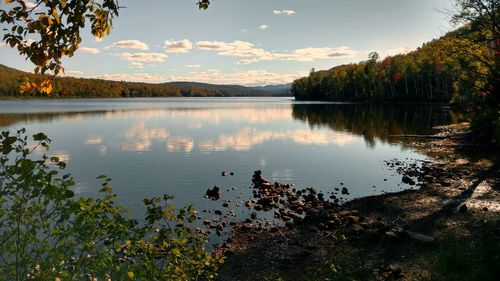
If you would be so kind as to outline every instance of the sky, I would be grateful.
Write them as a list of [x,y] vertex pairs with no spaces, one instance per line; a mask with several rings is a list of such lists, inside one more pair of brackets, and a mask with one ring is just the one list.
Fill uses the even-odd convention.
[[[62,60],[67,76],[157,83],[173,81],[192,81],[219,84],[261,85],[292,83],[294,79],[306,75],[313,67],[317,70],[328,69],[338,65],[366,60],[369,52],[376,51],[383,57],[410,51],[433,39],[441,36],[452,29],[445,11],[451,9],[452,0],[213,0],[209,10],[199,11],[194,0],[120,0],[120,5],[124,7],[115,21],[110,35],[101,40],[94,39],[87,28],[82,33],[82,42],[76,56]],[[34,66],[5,44],[0,43],[0,63],[8,66],[27,71],[33,71]],[[0,9],[8,8],[4,1],[0,1]]]

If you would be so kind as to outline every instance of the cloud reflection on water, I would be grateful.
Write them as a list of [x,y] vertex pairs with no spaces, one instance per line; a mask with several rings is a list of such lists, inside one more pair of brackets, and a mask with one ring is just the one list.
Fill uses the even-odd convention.
[[[284,140],[303,145],[337,145],[342,146],[351,143],[355,140],[355,136],[346,132],[340,132],[323,129],[261,129],[252,125],[266,124],[275,120],[285,120],[290,118],[292,112],[290,107],[277,107],[275,108],[225,108],[215,110],[210,108],[165,110],[161,112],[157,110],[136,112],[129,114],[120,114],[120,117],[131,117],[139,119],[133,127],[124,134],[124,138],[120,145],[121,151],[138,152],[150,151],[153,142],[164,143],[168,152],[178,152],[191,153],[194,149],[205,153],[230,150],[237,151],[248,151],[258,145],[271,141]],[[205,124],[217,125],[217,128],[222,127],[221,123],[234,123],[238,129],[235,133],[224,133],[213,137],[195,137],[195,132],[203,128]],[[174,120],[174,124],[188,131],[180,135],[171,135],[166,128],[148,126],[152,117],[155,121],[162,120]],[[95,136],[87,139],[86,143],[98,144],[102,142],[102,138]],[[225,132],[232,128],[224,127]]]

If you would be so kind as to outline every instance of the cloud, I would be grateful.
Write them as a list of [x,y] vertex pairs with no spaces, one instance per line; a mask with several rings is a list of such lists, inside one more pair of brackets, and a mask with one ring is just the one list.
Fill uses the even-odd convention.
[[63,75],[66,76],[76,76],[76,75],[80,76],[84,74],[82,71],[74,70],[65,70]]
[[120,56],[123,60],[128,61],[131,65],[132,67],[139,68],[144,68],[144,63],[153,62],[164,62],[168,57],[168,55],[160,53],[148,53],[144,52],[132,53],[125,52],[120,54]]
[[357,56],[358,52],[344,46],[335,48],[327,47],[315,48],[311,47],[307,48],[297,49],[290,52],[280,52],[268,51],[264,49],[255,47],[252,43],[243,41],[226,42],[216,41],[199,41],[195,44],[198,49],[218,52],[219,55],[238,57],[242,58],[237,64],[248,64],[260,61],[274,61],[278,60],[299,61],[312,61],[318,59],[331,59]]
[[198,49],[210,51],[216,51],[220,55],[238,57],[256,57],[270,59],[272,58],[273,54],[261,48],[255,48],[253,44],[248,42],[240,41],[236,41],[228,43],[219,41],[199,41],[195,44]]
[[300,72],[293,74],[281,74],[269,72],[265,70],[261,70],[237,71],[230,73],[217,70],[210,71],[194,72],[187,76],[171,76],[170,81],[193,81],[220,84],[254,85],[284,84],[289,83],[298,78],[308,74],[305,72]]
[[106,80],[121,81],[136,82],[157,83],[165,82],[167,79],[165,76],[161,75],[150,74],[144,73],[136,73],[132,74],[106,74],[93,78],[97,78]]
[[259,28],[261,30],[265,30],[269,29],[269,26],[264,24],[262,25],[260,25]]
[[297,13],[293,10],[273,10],[273,13],[276,15],[284,15],[291,16]]
[[359,53],[353,50],[348,47],[343,47],[333,48],[327,47],[319,48],[315,48],[309,47],[311,48],[306,48],[298,49],[294,50],[286,60],[307,61],[312,61],[316,59],[327,59],[336,58],[351,57],[355,56]]
[[192,138],[188,137],[171,137],[167,142],[167,150],[170,152],[179,152],[181,151],[187,153],[191,152],[194,146],[194,141]]
[[24,1],[24,3],[28,9],[32,9],[36,7],[37,5],[38,4],[28,1]]
[[380,52],[380,57],[384,58],[385,57],[390,56],[394,56],[402,54],[406,54],[411,52],[415,50],[414,48],[404,47],[401,48],[391,49]]
[[59,160],[60,161],[65,162],[69,162],[70,160],[70,156],[68,152],[64,151],[54,151],[49,155],[49,159],[53,157],[57,157]]
[[281,140],[290,140],[297,144],[310,146],[313,145],[331,145],[344,146],[353,143],[356,139],[354,135],[346,132],[334,132],[329,130],[325,131],[319,131],[303,130],[299,129],[295,130],[285,130],[281,131],[261,130],[256,128],[242,127],[236,134],[230,135],[221,135],[216,139],[206,139],[199,142],[198,147],[201,151],[207,152],[232,150],[237,151],[248,151],[257,145],[270,141]]
[[144,50],[149,50],[149,46],[145,43],[138,40],[123,40],[115,42],[106,48],[112,48],[133,49]]
[[143,121],[135,126],[125,134],[125,142],[121,144],[121,149],[124,151],[129,151],[140,152],[149,151],[153,141],[158,142],[163,142],[167,140],[169,136],[168,132],[162,128],[146,128]]
[[201,68],[202,66],[198,64],[189,64],[191,65],[186,65],[187,68]]
[[98,54],[102,52],[99,49],[95,48],[81,47],[83,48],[79,48],[80,52],[90,54]]
[[85,141],[85,144],[90,145],[97,145],[102,144],[103,140],[103,137],[99,135],[91,135],[93,136],[89,136]]
[[170,53],[187,53],[191,50],[193,46],[191,42],[189,40],[185,39],[183,40],[178,41],[168,40],[164,41],[164,48],[165,52]]

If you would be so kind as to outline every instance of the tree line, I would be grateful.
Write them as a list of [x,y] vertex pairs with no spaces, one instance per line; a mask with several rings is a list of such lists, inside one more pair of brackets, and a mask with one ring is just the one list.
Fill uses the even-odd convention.
[[49,95],[38,91],[23,91],[22,88],[25,83],[43,83],[47,78],[43,75],[37,75],[21,71],[4,66],[0,64],[0,98],[18,98],[41,97],[49,96],[52,98],[107,98],[130,97],[217,97],[240,96],[280,96],[289,95],[289,92],[283,91],[270,91],[263,89],[233,85],[215,85],[209,84],[188,82],[152,83],[127,82],[123,81],[112,81],[100,79],[92,79],[68,77],[55,77],[52,84],[53,89]]
[[[450,33],[443,37],[425,44],[413,52],[387,57],[381,60],[376,52],[370,53],[368,60],[358,63],[342,65],[323,71],[311,71],[309,76],[295,80],[292,86],[292,92],[297,100],[363,101],[394,101],[417,102],[439,102],[462,101],[473,94],[474,90],[473,85],[478,82],[476,77],[466,77],[475,80],[465,84],[463,67],[473,67],[480,72],[485,71],[478,66],[474,66],[473,56],[463,57],[461,61],[457,60],[454,55],[449,54],[450,46],[457,46],[457,34],[464,33],[463,29]],[[483,46],[475,50],[476,55],[481,55],[487,49]]]

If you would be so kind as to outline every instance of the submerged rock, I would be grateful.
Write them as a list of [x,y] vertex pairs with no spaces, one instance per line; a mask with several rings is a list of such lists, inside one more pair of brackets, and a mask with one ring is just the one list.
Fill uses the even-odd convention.
[[220,188],[216,186],[215,185],[212,189],[208,189],[206,192],[206,196],[211,199],[214,200],[218,200],[220,197]]

